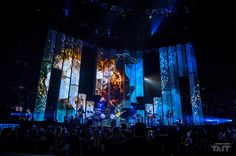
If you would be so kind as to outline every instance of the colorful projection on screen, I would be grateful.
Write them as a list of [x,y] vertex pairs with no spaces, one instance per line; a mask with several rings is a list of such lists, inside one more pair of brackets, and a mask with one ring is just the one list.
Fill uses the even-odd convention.
[[59,122],[63,122],[65,116],[75,116],[77,107],[79,91],[79,82],[80,74],[81,56],[82,44],[80,40],[74,39],[73,37],[57,32],[53,30],[49,30],[46,43],[44,52],[45,52],[41,68],[37,94],[34,113],[34,117],[36,121],[40,121],[44,120],[44,117],[46,106],[47,97],[51,75],[51,69],[56,68],[62,70],[61,81],[59,93],[59,97],[57,105],[56,118]]
[[131,102],[136,102],[136,96],[143,96],[143,64],[142,57],[141,53],[137,53],[134,57],[130,52],[126,51],[120,52],[114,51],[108,51],[98,50],[97,62],[96,85],[95,90],[95,94],[101,96],[101,101],[106,103],[113,108],[119,104],[123,104],[123,105],[127,104]]

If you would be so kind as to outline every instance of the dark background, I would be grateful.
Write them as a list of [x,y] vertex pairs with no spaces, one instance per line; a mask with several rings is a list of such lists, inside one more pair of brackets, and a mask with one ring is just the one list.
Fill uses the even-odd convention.
[[[233,2],[225,1],[201,0],[194,0],[190,2],[186,0],[179,0],[177,6],[180,11],[175,15],[166,20],[155,35],[150,36],[150,27],[148,19],[141,19],[136,17],[140,15],[139,13],[129,15],[125,18],[121,18],[116,16],[108,16],[101,8],[91,7],[89,3],[81,5],[79,1],[71,0],[71,16],[65,17],[62,11],[65,6],[65,0],[45,0],[25,1],[9,0],[6,5],[2,5],[6,20],[3,20],[2,37],[2,43],[3,47],[1,53],[1,79],[0,84],[1,88],[0,93],[1,116],[3,117],[9,112],[9,107],[21,102],[30,107],[34,106],[34,100],[36,92],[44,46],[48,29],[52,28],[94,44],[105,49],[109,49],[114,48],[119,50],[128,49],[132,51],[139,50],[144,50],[150,48],[157,48],[164,46],[175,45],[181,43],[192,42],[196,50],[196,54],[202,99],[208,108],[207,115],[236,118],[236,88],[235,59],[234,55],[235,51],[236,20]],[[108,3],[113,4],[131,7],[141,10],[144,8],[153,7],[154,1],[136,0],[113,0]],[[183,12],[184,5],[195,5],[189,13]],[[154,70],[150,68],[150,71],[145,71],[149,75],[153,75]],[[111,34],[104,33],[107,29],[112,28]],[[96,35],[96,29],[100,32]]]
[[[159,56],[157,51],[155,50],[152,51],[147,53],[144,53],[143,55],[143,59],[144,77],[144,97],[146,103],[152,103],[153,101],[153,97],[161,97],[161,86],[160,73],[160,69]],[[146,79],[148,80],[145,80]]]

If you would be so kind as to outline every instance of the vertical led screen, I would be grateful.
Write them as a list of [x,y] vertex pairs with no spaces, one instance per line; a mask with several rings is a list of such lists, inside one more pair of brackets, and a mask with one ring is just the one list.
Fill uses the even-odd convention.
[[93,116],[94,112],[94,101],[87,101],[87,103],[85,109],[86,109],[85,114],[86,118],[91,118]]
[[159,118],[162,119],[163,109],[162,101],[161,97],[155,97],[153,98],[154,108],[154,113],[157,117],[159,120]]
[[169,76],[170,80],[171,98],[171,107],[170,111],[172,112],[170,116],[173,117],[173,122],[177,122],[176,121],[181,119],[182,118],[181,103],[180,97],[179,82],[179,74],[177,62],[177,56],[176,47],[174,46],[170,46],[169,48],[168,46],[168,50],[169,68]]
[[143,96],[143,67],[142,54],[141,52],[133,53],[126,51],[118,52],[114,50],[107,51],[99,50],[98,52],[97,61],[96,84],[95,91],[96,95],[101,95],[101,101],[108,104],[108,106],[113,107],[117,106],[118,104],[122,104],[124,108],[130,106],[130,102],[136,102],[136,96]]
[[150,116],[154,114],[154,105],[152,103],[149,103],[145,104],[145,109],[147,116]]
[[97,63],[97,68],[96,81],[95,94],[101,96],[101,101],[102,101],[110,105],[114,106],[122,101],[122,96],[123,90],[122,81],[123,81],[121,73],[116,67],[116,53],[115,51],[111,51],[109,52],[100,50],[99,52],[98,50]]
[[179,121],[184,118],[186,118],[181,115],[187,113],[183,111],[181,103],[181,97],[185,98],[186,95],[180,95],[180,85],[179,78],[187,78],[189,83],[190,89],[189,87],[191,99],[188,104],[192,109],[192,119],[194,124],[198,125],[202,123],[201,120],[203,116],[202,109],[201,99],[200,94],[200,90],[197,73],[197,69],[196,60],[193,47],[191,43],[188,43],[184,45],[180,44],[176,46],[163,47],[159,49],[160,61],[161,77],[162,99],[162,116],[164,124],[171,123]]
[[189,80],[190,90],[191,102],[193,117],[193,123],[199,125],[197,124],[202,124],[202,120],[203,114],[202,106],[200,92],[200,87],[198,79],[197,68],[196,59],[194,49],[191,43],[187,43],[186,45],[185,43],[187,61],[188,67]]
[[49,30],[45,47],[44,53],[45,53],[42,64],[41,69],[37,95],[36,100],[34,113],[34,117],[36,121],[40,121],[44,120],[44,116],[46,107],[47,96],[49,88],[49,84],[51,76],[51,72],[52,68],[56,68],[62,71],[58,103],[57,102],[56,120],[63,123],[65,116],[75,116],[77,107],[79,91],[79,82],[80,72],[81,58],[82,42],[70,36],[57,32],[53,30]]
[[160,59],[160,70],[161,80],[162,98],[162,102],[163,106],[162,107],[163,111],[162,116],[163,121],[167,126],[168,122],[168,121],[166,117],[167,113],[167,112],[171,110],[171,96],[170,85],[169,68],[168,53],[167,48],[163,48],[163,47],[159,49]]
[[39,82],[38,83],[38,91],[37,91],[35,107],[34,114],[34,119],[36,120],[40,120],[40,121],[44,120],[44,115],[46,107],[47,98],[47,94],[49,89],[49,82],[51,75],[51,71],[53,60],[55,46],[56,32],[51,30],[48,33],[44,51],[44,55],[41,66]]

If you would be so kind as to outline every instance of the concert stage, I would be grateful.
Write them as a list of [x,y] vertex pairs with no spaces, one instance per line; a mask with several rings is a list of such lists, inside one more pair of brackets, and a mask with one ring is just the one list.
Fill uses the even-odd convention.
[[[172,125],[177,122],[181,122],[198,125],[203,123],[203,115],[200,92],[194,48],[191,43],[179,44],[175,46],[161,47],[151,51],[139,51],[133,52],[126,50],[121,51],[117,50],[91,49],[90,44],[85,44],[80,40],[60,32],[53,30],[49,30],[41,69],[37,95],[34,110],[34,121],[41,121],[45,120],[52,121],[64,122],[70,118],[80,118],[82,124],[84,120],[91,118],[98,120],[111,117],[117,114],[116,110],[119,106],[120,112],[127,110],[128,112],[124,118],[128,120],[134,116],[134,120],[142,120],[143,123],[153,122],[155,125],[157,119],[159,123],[166,125]],[[158,71],[159,80],[153,80],[151,76],[147,76],[147,68],[145,68],[151,60],[157,64],[151,67]],[[154,91],[160,93],[159,96],[154,96],[149,93]],[[148,90],[146,86],[152,86],[155,90]],[[78,112],[79,108],[83,109],[82,114]]]

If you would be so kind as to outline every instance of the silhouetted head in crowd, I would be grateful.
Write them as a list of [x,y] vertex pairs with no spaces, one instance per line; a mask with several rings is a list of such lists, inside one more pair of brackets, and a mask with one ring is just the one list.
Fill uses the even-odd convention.
[[144,136],[145,135],[146,127],[144,123],[136,123],[134,128],[134,132],[135,136]]
[[86,129],[82,129],[80,133],[80,137],[83,138],[87,138],[88,137],[88,133]]
[[70,132],[70,134],[75,135],[77,134],[77,129],[73,128]]
[[68,128],[64,127],[62,129],[62,134],[65,135],[68,133],[67,129]]
[[99,129],[94,129],[93,133],[93,137],[100,137],[101,132],[100,131]]
[[127,129],[127,125],[125,124],[121,124],[121,128],[123,129]]
[[62,127],[60,126],[56,126],[58,127],[54,130],[54,134],[57,136],[62,135]]
[[89,137],[92,137],[93,133],[93,130],[91,128],[87,128],[87,132]]
[[120,129],[117,127],[113,127],[112,132],[112,136],[115,137],[123,137],[123,135],[121,133]]
[[101,133],[102,133],[102,137],[105,138],[109,137],[110,135],[110,130],[106,128],[104,128]]

